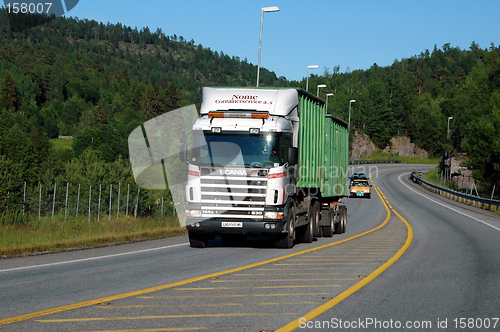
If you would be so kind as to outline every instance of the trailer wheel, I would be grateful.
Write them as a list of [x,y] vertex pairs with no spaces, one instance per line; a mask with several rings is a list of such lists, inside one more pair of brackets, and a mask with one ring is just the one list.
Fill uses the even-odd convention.
[[326,237],[332,237],[334,233],[335,225],[334,215],[334,211],[330,210],[329,219],[330,223],[329,226],[323,226],[322,228],[323,236]]
[[198,233],[194,233],[190,231],[188,234],[190,245],[191,247],[196,248],[206,248],[208,242],[208,238],[206,235]]
[[340,209],[338,212],[338,223],[335,224],[335,234],[342,234],[343,232],[343,209]]
[[288,219],[287,226],[288,230],[288,234],[279,234],[276,240],[275,245],[278,248],[284,249],[288,249],[293,248],[294,244],[295,230],[295,221],[296,217],[295,214],[295,210],[293,207],[289,207],[288,214],[287,212]]
[[346,231],[347,215],[347,209],[343,209],[342,216],[342,233],[345,233]]

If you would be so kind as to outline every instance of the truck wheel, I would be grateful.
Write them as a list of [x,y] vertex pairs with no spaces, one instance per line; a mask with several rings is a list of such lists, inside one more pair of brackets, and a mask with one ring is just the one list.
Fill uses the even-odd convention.
[[346,231],[347,215],[347,209],[344,209],[342,215],[343,216],[342,219],[342,233],[345,233]]
[[310,217],[309,216],[309,221],[307,225],[304,226],[305,230],[303,231],[302,240],[303,243],[311,243],[313,242],[314,224],[314,218]]
[[189,242],[190,242],[190,246],[194,248],[206,248],[208,241],[208,240],[207,236],[198,233],[188,232]]
[[343,232],[343,209],[339,210],[339,219],[338,223],[335,224],[335,234],[342,234]]
[[294,244],[295,230],[295,211],[293,207],[290,207],[289,210],[288,217],[288,221],[287,225],[288,229],[288,233],[286,234],[280,234],[277,238],[275,244],[277,248],[286,249],[293,248]]
[[329,218],[330,223],[329,226],[323,226],[322,228],[323,236],[326,237],[332,237],[334,233],[335,226],[334,221],[334,212],[332,211],[330,211]]
[[313,221],[314,219],[313,228],[314,232],[313,233],[315,237],[321,237],[322,235],[322,229],[319,225],[320,217],[321,217],[320,212],[320,205],[319,201],[315,201],[315,202],[313,205]]

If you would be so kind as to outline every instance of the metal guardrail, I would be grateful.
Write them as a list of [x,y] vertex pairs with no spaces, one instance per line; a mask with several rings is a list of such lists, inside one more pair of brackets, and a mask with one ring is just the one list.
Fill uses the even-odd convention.
[[[411,178],[415,183],[419,184],[423,184],[438,191],[446,193],[449,198],[454,198],[449,195],[457,197],[459,202],[463,202],[472,205],[476,206],[475,202],[479,202],[478,207],[485,208],[486,204],[491,212],[491,207],[495,206],[497,212],[499,209],[500,201],[466,194],[436,185],[423,179],[422,178],[422,172],[411,172]],[[471,201],[475,203],[471,204]]]
[[381,163],[401,163],[402,161],[403,160],[395,159],[364,159],[360,160],[351,160],[350,159],[349,164],[362,164]]

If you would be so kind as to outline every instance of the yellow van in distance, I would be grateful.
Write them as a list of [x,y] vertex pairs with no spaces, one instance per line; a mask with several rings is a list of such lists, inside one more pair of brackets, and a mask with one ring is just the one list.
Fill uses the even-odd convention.
[[368,180],[356,179],[351,182],[350,189],[350,197],[364,197],[371,198],[371,187],[373,187],[369,184]]

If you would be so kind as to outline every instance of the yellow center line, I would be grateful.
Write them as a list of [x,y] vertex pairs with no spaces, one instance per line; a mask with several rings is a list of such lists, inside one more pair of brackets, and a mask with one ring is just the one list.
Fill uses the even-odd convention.
[[[112,330],[87,331],[81,331],[84,332],[158,332],[179,331],[190,331],[207,330],[211,330],[218,329],[216,330],[225,329],[234,329],[238,327],[232,326],[221,326],[219,327],[183,327],[175,328],[177,327],[167,328],[160,328],[142,329]],[[260,326],[247,326],[239,327],[237,328],[260,328]]]
[[[291,276],[308,275],[336,275],[353,274],[357,274],[354,272],[345,273],[337,272],[333,272],[327,273],[323,272],[320,272],[316,273],[286,273],[287,276]],[[256,273],[252,274],[248,273],[249,274],[233,274],[236,276],[275,276],[278,274],[274,273]]]
[[178,307],[201,307],[226,306],[261,305],[276,305],[299,304],[314,304],[318,302],[304,301],[298,302],[257,302],[235,303],[224,303],[202,304],[182,304],[184,305],[179,304],[161,305],[112,305],[102,306],[99,308],[106,309],[123,309],[144,308],[154,308],[173,307],[177,308]]
[[213,280],[210,282],[214,283],[245,282],[260,282],[258,283],[265,282],[278,282],[299,281],[317,281],[338,280],[355,280],[351,278],[319,278],[297,279],[288,279],[284,278],[282,279],[264,279],[252,280],[248,279],[244,280]]
[[294,266],[321,265],[362,265],[365,263],[350,263],[336,262],[328,263],[324,262],[322,263],[279,263],[274,265],[279,266]]
[[312,261],[310,260],[319,261],[341,261],[345,260],[352,261],[367,261],[372,260],[377,257],[373,257],[375,258],[326,258],[316,259],[312,258],[304,259],[293,259],[288,261]]
[[[344,239],[331,243],[312,248],[271,259],[258,262],[251,264],[218,272],[200,276],[176,282],[158,286],[111,296],[96,299],[48,309],[8,318],[4,319],[0,319],[0,326],[48,315],[85,307],[95,305],[102,302],[110,302],[118,300],[142,295],[184,285],[218,276],[234,273],[268,264],[315,251],[348,242],[355,239],[374,232],[386,225],[389,219],[390,211],[386,207],[388,214],[387,218],[378,226],[372,229]],[[374,186],[375,191],[380,195],[378,187]],[[333,269],[348,269],[346,268],[330,268]],[[275,288],[278,286],[271,286],[267,288]],[[334,285],[330,285],[326,287],[331,287]],[[311,270],[316,268],[310,267]]]
[[[409,223],[398,213],[393,208],[392,210],[405,224],[407,228],[407,237],[405,242],[398,252],[385,263],[379,267],[374,271],[357,283],[327,302],[284,326],[274,331],[279,332],[292,331],[299,328],[300,320],[305,319],[309,321],[329,310],[342,301],[363,287],[374,279],[400,258],[410,245],[413,238],[413,230]],[[374,185],[374,187],[386,210],[387,215],[383,225],[390,219],[390,210],[385,202],[381,197],[385,198],[379,188]],[[374,171],[370,176],[374,173]]]
[[[294,296],[305,296],[322,295],[326,295],[331,294],[326,292],[322,292],[318,293],[281,293],[275,294],[271,293],[261,294],[243,294],[221,295],[203,295],[204,298],[222,298],[245,297],[263,297]],[[143,299],[169,299],[192,298],[198,298],[201,296],[195,295],[184,295],[180,296],[140,296],[136,298]]]
[[357,247],[357,249],[370,249],[385,248],[392,248],[395,246],[393,245],[391,246],[379,246],[367,247],[369,246],[365,247]]
[[49,323],[72,322],[104,321],[119,320],[145,320],[158,319],[181,318],[195,318],[218,317],[228,317],[251,316],[257,316],[280,315],[296,315],[296,313],[229,313],[225,314],[197,314],[175,315],[160,315],[144,316],[140,316],[106,317],[93,317],[79,318],[57,319],[52,319],[34,320],[38,322]]
[[[318,256],[310,257],[311,258],[322,257],[331,257],[331,259],[344,258],[349,259],[357,257],[366,257],[366,255],[340,255],[335,257],[337,258],[333,258],[332,255],[320,255],[322,256]],[[367,255],[370,256],[377,256],[375,255]]]
[[193,290],[197,291],[198,290],[217,290],[248,289],[265,289],[288,288],[297,288],[320,287],[345,287],[345,285],[340,285],[335,284],[331,285],[278,285],[266,286],[244,287],[204,287],[182,288],[174,288],[174,290],[183,290],[181,291]]

